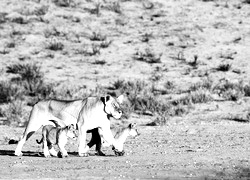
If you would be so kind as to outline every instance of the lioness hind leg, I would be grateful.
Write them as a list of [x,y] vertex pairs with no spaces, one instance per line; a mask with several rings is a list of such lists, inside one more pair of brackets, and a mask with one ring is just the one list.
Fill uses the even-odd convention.
[[92,136],[90,142],[87,144],[90,149],[93,145],[96,145],[96,155],[102,156],[106,156],[105,155],[101,150],[101,148],[102,144],[100,135],[98,131],[98,128],[94,128],[96,129],[91,130]]
[[21,150],[26,141],[32,136],[32,134],[36,132],[43,124],[42,124],[43,122],[41,118],[43,118],[41,113],[39,113],[38,107],[35,105],[32,110],[30,115],[28,124],[22,137],[18,143],[18,144],[15,151],[15,155],[17,156],[21,156],[22,154]]
[[[88,154],[89,146],[86,146],[86,135],[87,131],[83,129],[80,128],[79,131],[79,135],[78,139],[79,143],[78,152],[79,156],[84,157],[88,156]],[[80,127],[79,125],[78,127]]]
[[15,151],[15,155],[18,156],[22,156],[22,151],[21,153],[22,148],[25,143],[34,132],[33,130],[33,132],[29,132],[29,134],[28,134],[25,132],[21,139],[19,141]]
[[25,143],[32,135],[33,134],[39,129],[42,125],[38,126],[34,126],[31,131],[30,127],[29,129],[29,126],[27,127],[22,137],[18,143],[18,144],[15,151],[15,155],[18,156],[22,156],[22,151],[21,153],[22,148]]
[[101,151],[102,143],[100,135],[98,131],[96,132],[94,133],[96,134],[92,133],[92,137],[95,136],[96,150],[96,154],[100,156],[105,156],[105,154]]

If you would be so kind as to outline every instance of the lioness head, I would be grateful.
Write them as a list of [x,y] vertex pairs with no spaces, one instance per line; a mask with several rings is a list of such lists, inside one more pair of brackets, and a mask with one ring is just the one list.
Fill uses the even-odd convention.
[[104,108],[105,112],[109,115],[110,115],[116,119],[119,119],[122,115],[122,111],[120,105],[121,104],[123,103],[124,97],[125,96],[121,95],[117,98],[114,98],[110,96],[106,96],[104,100],[105,107]]

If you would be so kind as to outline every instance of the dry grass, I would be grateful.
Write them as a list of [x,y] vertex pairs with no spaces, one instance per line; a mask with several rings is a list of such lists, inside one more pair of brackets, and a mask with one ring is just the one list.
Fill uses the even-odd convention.
[[[128,117],[131,112],[150,115],[160,124],[164,124],[172,116],[182,116],[191,111],[191,107],[198,103],[204,104],[213,100],[214,95],[219,96],[222,101],[231,101],[236,102],[250,96],[248,63],[249,55],[246,49],[247,45],[247,28],[248,18],[237,11],[249,12],[248,1],[241,2],[231,1],[226,2],[198,0],[190,4],[179,1],[129,1],[125,0],[115,1],[89,1],[67,0],[39,1],[23,1],[23,3],[14,0],[8,3],[2,2],[0,14],[0,46],[1,66],[4,70],[0,77],[4,77],[0,84],[0,107],[14,101],[23,100],[25,105],[31,105],[39,99],[53,97],[71,99],[96,94],[109,93],[116,96],[122,93],[128,94],[128,104],[124,106]],[[41,62],[41,66],[34,65],[34,61]],[[106,88],[111,82],[113,87]],[[196,24],[190,19],[196,19]],[[230,79],[227,81],[220,81],[224,79]]]

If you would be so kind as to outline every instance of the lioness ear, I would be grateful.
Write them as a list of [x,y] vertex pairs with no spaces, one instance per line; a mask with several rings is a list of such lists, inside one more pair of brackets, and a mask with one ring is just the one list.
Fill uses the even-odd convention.
[[117,100],[121,105],[123,103],[124,99],[124,95],[120,95],[117,99]]
[[106,96],[105,101],[106,102],[110,100],[110,96],[108,96],[110,95]]
[[105,97],[101,97],[101,101],[105,104],[106,104],[106,102],[110,100],[110,96],[108,95]]
[[130,123],[128,127],[131,129],[135,127],[136,125],[136,123]]

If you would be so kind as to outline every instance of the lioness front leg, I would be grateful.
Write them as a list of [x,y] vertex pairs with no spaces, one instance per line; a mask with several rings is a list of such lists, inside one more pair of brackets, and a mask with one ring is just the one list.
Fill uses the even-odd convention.
[[121,152],[123,151],[123,146],[119,143],[115,141],[117,140],[115,140],[111,131],[109,127],[104,127],[101,129],[99,129],[103,131],[102,132],[104,140],[108,143],[106,144],[113,145],[114,149],[115,149]]
[[86,146],[86,136],[87,130],[86,130],[82,128],[83,129],[79,129],[79,133],[78,142],[79,140],[78,154],[79,156],[84,157],[88,156],[88,154],[89,146]]

